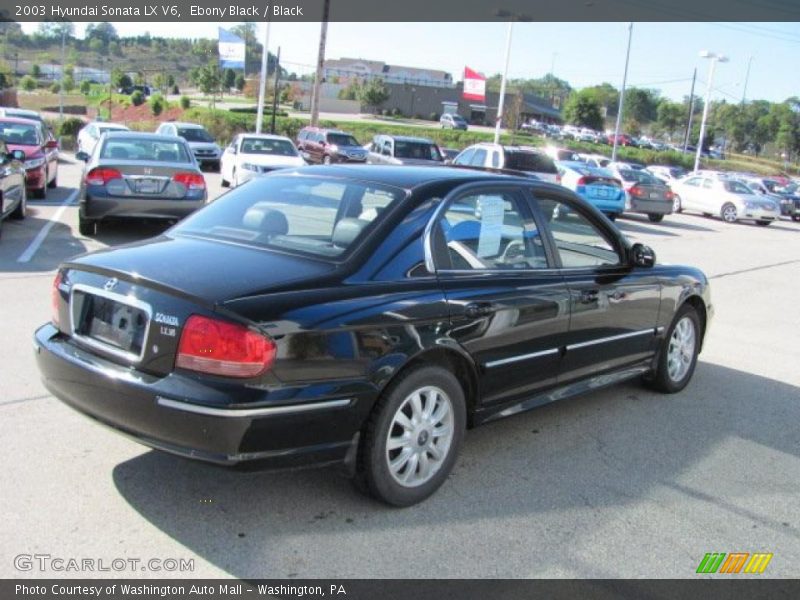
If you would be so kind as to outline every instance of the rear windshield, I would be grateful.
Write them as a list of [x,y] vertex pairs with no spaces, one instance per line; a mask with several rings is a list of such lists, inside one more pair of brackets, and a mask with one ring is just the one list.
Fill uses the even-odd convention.
[[292,176],[270,176],[253,180],[233,190],[177,225],[171,232],[178,235],[188,235],[322,257],[334,258],[342,254],[372,229],[392,203],[399,201],[403,195],[403,191],[359,182]]
[[413,142],[401,140],[395,140],[395,158],[402,158],[439,161],[443,160],[437,146],[431,143],[423,142]]
[[191,159],[184,144],[180,142],[135,138],[115,137],[106,140],[101,150],[99,158],[104,159],[132,160],[137,161],[192,163]]
[[177,133],[179,137],[181,137],[190,142],[207,142],[212,143],[215,141],[208,132],[201,128],[178,128]]
[[39,126],[32,123],[28,124],[5,121],[0,121],[0,138],[8,144],[19,145],[39,145],[41,142],[39,134]]
[[287,156],[292,157],[298,154],[294,145],[289,140],[246,137],[242,139],[241,148],[242,154],[253,154],[270,155]]
[[343,146],[359,146],[358,142],[352,135],[346,134],[336,134],[332,133],[327,135],[327,139],[329,143],[338,145]]
[[553,174],[557,173],[557,169],[552,159],[544,154],[527,151],[519,151],[505,150],[505,168],[514,170]]
[[618,171],[622,179],[627,182],[635,182],[641,184],[647,184],[662,185],[661,181],[655,177],[643,171],[630,169],[619,169]]

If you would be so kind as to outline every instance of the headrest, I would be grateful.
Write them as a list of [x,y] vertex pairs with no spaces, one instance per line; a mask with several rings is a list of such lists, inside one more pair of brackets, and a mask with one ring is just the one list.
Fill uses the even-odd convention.
[[283,212],[272,209],[262,203],[258,203],[247,210],[243,218],[243,225],[249,229],[256,230],[268,235],[284,235],[288,233],[289,228],[288,221]]
[[369,223],[369,221],[356,218],[343,218],[338,221],[334,229],[332,237],[332,243],[336,246],[344,248],[348,246],[353,242]]

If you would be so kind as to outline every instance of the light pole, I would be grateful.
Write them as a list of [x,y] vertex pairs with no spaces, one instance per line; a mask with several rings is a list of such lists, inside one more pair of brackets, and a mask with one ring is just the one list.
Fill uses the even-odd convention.
[[698,171],[699,167],[705,133],[708,114],[715,67],[717,62],[728,63],[728,57],[705,50],[700,52],[700,57],[710,59],[709,71],[700,130],[697,146],[694,167],[694,171]]
[[744,104],[746,100],[746,94],[749,78],[751,66],[754,57],[751,55],[748,60],[748,61],[744,83],[741,103]]
[[625,65],[622,86],[620,96],[613,143],[611,161],[616,161],[618,142],[623,112],[624,100],[631,46],[633,22],[628,23],[628,40]]
[[264,33],[261,67],[261,74],[259,84],[259,92],[257,108],[256,127],[256,133],[260,135],[262,128],[263,113],[264,107],[266,86],[266,82],[268,71],[268,47],[270,31],[270,25],[271,21],[267,20]]
[[499,10],[495,13],[497,17],[505,18],[509,18],[509,21],[505,53],[505,61],[499,96],[497,113],[495,125],[494,143],[498,145],[502,125],[507,76],[510,59],[511,46],[514,21],[531,21],[531,16],[515,14],[505,10]]

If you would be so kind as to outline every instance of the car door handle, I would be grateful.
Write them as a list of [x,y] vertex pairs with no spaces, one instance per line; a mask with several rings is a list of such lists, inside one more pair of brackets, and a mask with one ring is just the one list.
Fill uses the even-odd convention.
[[464,308],[464,314],[469,318],[478,318],[487,316],[495,312],[496,310],[495,306],[488,302],[475,302],[467,304]]
[[591,304],[597,302],[599,295],[599,290],[581,290],[579,297],[579,303],[584,304]]

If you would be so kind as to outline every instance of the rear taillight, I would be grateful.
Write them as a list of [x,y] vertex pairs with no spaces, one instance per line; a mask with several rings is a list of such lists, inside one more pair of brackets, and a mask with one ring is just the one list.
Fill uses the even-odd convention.
[[671,190],[667,190],[665,193],[665,198],[668,200],[673,200],[675,196],[675,195]]
[[587,181],[588,180],[584,177],[581,177],[577,180],[576,185],[578,186],[582,186],[586,185]]
[[180,172],[173,175],[172,179],[174,182],[182,184],[191,190],[198,189],[206,189],[206,184],[204,178],[201,174],[190,172]]
[[274,361],[277,348],[272,340],[241,325],[193,314],[187,319],[181,335],[176,362],[176,367],[223,376],[247,378],[260,375],[268,370]]
[[557,184],[561,184],[562,182],[562,176],[560,173],[555,175],[555,181]]
[[89,185],[106,185],[109,181],[122,178],[121,172],[117,169],[105,167],[97,167],[88,172],[85,178],[86,183]]
[[647,194],[645,190],[636,186],[633,186],[627,190],[632,195],[638,197],[642,197],[646,195]]
[[51,315],[52,323],[57,326],[59,325],[59,316],[61,299],[60,288],[63,278],[62,272],[60,270],[56,275],[53,281],[51,291]]

